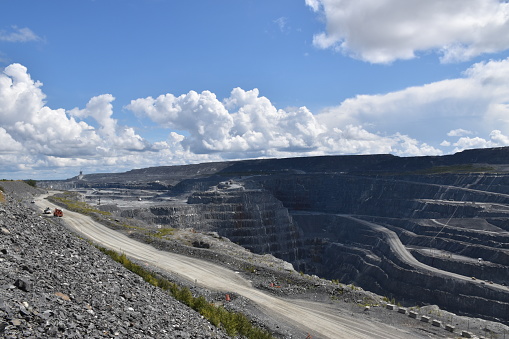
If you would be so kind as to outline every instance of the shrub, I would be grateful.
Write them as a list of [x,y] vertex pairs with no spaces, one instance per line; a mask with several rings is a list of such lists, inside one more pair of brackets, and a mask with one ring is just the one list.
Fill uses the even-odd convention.
[[104,253],[110,256],[111,258],[120,263],[129,270],[143,278],[147,282],[168,292],[176,299],[197,311],[213,325],[224,329],[228,335],[232,336],[241,335],[251,339],[272,339],[273,337],[270,333],[257,327],[253,326],[247,317],[241,313],[229,312],[223,306],[217,307],[211,304],[202,296],[194,297],[188,287],[181,287],[174,283],[155,275],[142,267],[130,261],[124,253],[120,254],[116,252],[102,247],[97,247]]
[[162,229],[158,229],[154,234],[150,234],[153,236],[157,238],[161,239],[166,236],[175,234],[174,233],[174,228],[160,228]]
[[48,199],[51,201],[55,201],[62,204],[67,208],[72,211],[87,215],[91,215],[94,213],[96,213],[107,216],[111,215],[111,213],[106,211],[102,211],[98,209],[94,208],[87,203],[75,200],[76,198],[70,195],[66,195],[66,197],[59,197],[55,196]]
[[27,180],[23,180],[25,183],[33,187],[36,187],[37,182],[35,181],[37,180],[29,179]]

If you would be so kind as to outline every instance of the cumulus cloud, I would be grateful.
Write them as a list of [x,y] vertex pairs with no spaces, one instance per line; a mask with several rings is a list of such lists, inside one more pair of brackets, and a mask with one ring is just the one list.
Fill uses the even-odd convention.
[[155,122],[164,127],[180,130],[187,130],[192,136],[187,140],[192,151],[198,153],[206,153],[212,151],[223,151],[233,142],[227,139],[228,134],[227,132],[233,125],[232,118],[213,93],[205,91],[200,94],[194,91],[191,91],[187,94],[176,97],[171,94],[161,95],[155,99],[151,97],[134,100],[126,107],[137,114],[145,114]]
[[[363,125],[371,131],[390,134],[403,133],[408,134],[417,139],[430,144],[435,140],[440,140],[446,135],[453,137],[463,136],[474,131],[486,136],[494,130],[500,130],[506,134],[509,129],[509,85],[506,80],[509,76],[509,59],[504,60],[484,62],[475,64],[464,72],[463,78],[450,79],[404,89],[399,91],[376,95],[361,95],[345,100],[338,106],[328,108],[316,116],[321,123],[328,126]],[[457,124],[461,124],[461,130]]]
[[398,59],[413,59],[419,51],[435,51],[439,53],[443,62],[464,61],[485,53],[498,52],[509,48],[509,3],[497,0],[429,0],[425,1],[417,0],[306,0],[306,4],[314,11],[324,15],[326,27],[325,31],[315,35],[313,41],[315,46],[325,49],[330,48],[360,59],[374,63],[389,63]]
[[214,94],[208,91],[200,93],[191,91],[178,97],[171,94],[161,95],[155,99],[151,97],[134,100],[126,107],[139,115],[145,115],[162,126],[186,131],[191,135],[182,141],[193,153],[228,152],[234,153],[243,152],[255,153],[274,148],[279,149],[312,148],[314,137],[320,133],[321,126],[317,126],[311,113],[305,108],[298,109],[288,112],[276,109],[266,97],[260,97],[257,89],[247,91],[237,88],[231,92],[231,96],[222,102],[218,100]]
[[7,132],[5,129],[0,127],[0,154],[9,154],[23,150],[22,149],[22,145],[11,137]]
[[452,130],[447,133],[447,136],[454,137],[468,135],[472,134],[474,132],[468,131],[460,128],[458,129]]
[[307,5],[313,9],[314,12],[319,11],[321,4],[320,0],[305,0],[306,5]]
[[110,94],[104,94],[91,98],[84,109],[75,108],[67,112],[71,115],[71,116],[82,119],[91,117],[98,123],[99,127],[96,132],[102,140],[107,141],[110,146],[114,146],[117,148],[129,150],[136,150],[140,151],[150,147],[146,141],[140,136],[136,134],[133,128],[129,127],[118,127],[117,120],[112,118],[113,112],[113,107],[112,102],[116,99]]
[[134,100],[125,107],[138,115],[148,117],[160,125],[185,131],[190,134],[186,137],[179,135],[182,145],[193,153],[200,154],[220,152],[223,158],[232,158],[311,155],[367,153],[388,153],[393,152],[403,155],[441,154],[439,150],[398,133],[391,136],[382,136],[369,132],[358,124],[334,124],[330,126],[321,122],[305,107],[291,107],[283,109],[276,108],[267,97],[260,96],[259,89],[245,90],[235,87],[229,97],[220,101],[209,91],[198,93],[192,91],[177,97],[172,94],[167,94],[154,98],[150,97]]
[[[104,95],[92,98],[85,109],[81,110],[76,108],[68,113],[63,109],[50,109],[45,103],[46,96],[42,91],[42,82],[32,80],[26,68],[19,64],[11,64],[0,75],[0,144],[0,170],[8,168],[16,168],[25,170],[40,168],[62,167],[67,165],[80,166],[87,162],[91,164],[104,163],[104,159],[118,159],[130,151],[147,149],[146,142],[130,128],[119,127],[111,117],[112,111],[111,102],[114,98],[110,95]],[[99,129],[78,119],[90,117],[97,122]],[[16,155],[12,156],[14,151]]]
[[493,130],[487,138],[477,137],[460,137],[455,143],[450,143],[446,146],[454,146],[454,152],[458,152],[466,149],[479,148],[487,148],[507,146],[509,145],[509,136],[504,134],[499,130]]
[[[53,110],[44,105],[45,94],[41,90],[42,83],[32,80],[25,67],[19,64],[13,64],[5,68],[0,77],[0,123],[8,135],[18,143],[23,145],[24,150],[30,154],[62,155],[66,153],[65,143],[76,144],[76,140],[83,137],[82,133],[88,129],[87,125],[68,118],[62,109]],[[87,139],[94,139],[94,135],[87,135]]]
[[17,26],[12,26],[10,31],[4,30],[0,30],[0,41],[13,42],[20,42],[37,41],[42,39],[33,32],[33,31],[26,27],[22,28],[18,28]]
[[83,118],[92,117],[100,126],[99,133],[104,136],[108,137],[112,136],[115,132],[116,128],[116,120],[112,119],[111,117],[113,113],[113,107],[111,103],[115,98],[110,94],[106,94],[94,97],[86,104],[85,109],[74,108],[68,112],[71,116],[77,117],[83,119]]

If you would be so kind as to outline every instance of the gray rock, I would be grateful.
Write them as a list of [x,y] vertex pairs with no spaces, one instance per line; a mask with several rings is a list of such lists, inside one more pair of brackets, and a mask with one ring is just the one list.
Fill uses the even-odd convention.
[[30,292],[32,289],[32,284],[28,279],[24,278],[19,278],[21,279],[17,279],[14,283],[14,286],[25,292]]
[[[9,232],[0,233],[1,250],[0,260],[0,337],[13,338],[49,338],[53,337],[68,338],[96,338],[106,336],[128,338],[146,338],[148,333],[153,333],[153,337],[164,338],[176,338],[174,331],[168,330],[165,334],[161,329],[171,329],[170,321],[178,321],[182,328],[182,336],[192,338],[228,338],[221,330],[210,330],[210,324],[197,313],[160,290],[144,282],[141,278],[114,262],[91,245],[69,233],[57,220],[41,218],[17,199],[8,199],[0,208],[0,224],[9,224]],[[1,213],[6,210],[16,212]]]

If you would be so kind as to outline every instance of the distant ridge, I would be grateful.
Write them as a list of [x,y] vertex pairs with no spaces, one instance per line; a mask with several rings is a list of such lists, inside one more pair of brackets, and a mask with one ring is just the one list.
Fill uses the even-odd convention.
[[[372,174],[388,172],[409,172],[423,170],[441,166],[468,165],[496,165],[497,169],[508,170],[498,165],[506,165],[509,170],[509,147],[477,149],[465,150],[451,155],[431,156],[401,157],[389,154],[359,155],[338,155],[286,158],[261,159],[215,162],[185,165],[152,167],[137,169],[119,173],[96,173],[83,175],[83,181],[95,182],[140,181],[147,182],[161,180],[173,182],[185,179],[197,178],[218,175],[233,174],[244,175],[270,173],[285,171],[301,171],[306,173],[345,172]],[[70,181],[78,180],[78,176],[65,180]]]

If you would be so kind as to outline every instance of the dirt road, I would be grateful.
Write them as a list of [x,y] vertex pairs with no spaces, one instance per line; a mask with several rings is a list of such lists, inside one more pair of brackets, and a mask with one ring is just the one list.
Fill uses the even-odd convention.
[[[283,299],[253,288],[249,282],[233,271],[222,266],[198,259],[158,250],[151,246],[132,239],[120,233],[110,229],[94,221],[89,217],[73,212],[64,209],[63,221],[74,231],[100,245],[124,253],[129,257],[178,275],[203,287],[219,291],[232,291],[249,299],[270,317],[302,331],[304,338],[308,332],[315,338],[410,338],[418,338],[415,332],[410,333],[403,329],[359,318],[345,312],[340,312],[320,303],[302,300]],[[47,196],[41,196],[36,200],[36,204],[41,210],[48,206],[55,208],[51,203],[43,199]]]
[[[402,260],[416,269],[432,272],[435,275],[439,275],[464,281],[473,284],[479,284],[477,282],[472,281],[471,277],[468,277],[454,273],[442,270],[436,268],[422,263],[415,259],[415,257],[409,252],[396,233],[380,225],[347,215],[341,215],[342,217],[353,220],[366,226],[374,230],[379,234],[384,234],[393,252]],[[491,284],[483,286],[484,288],[501,291],[505,293],[509,293],[509,287],[491,283]]]

